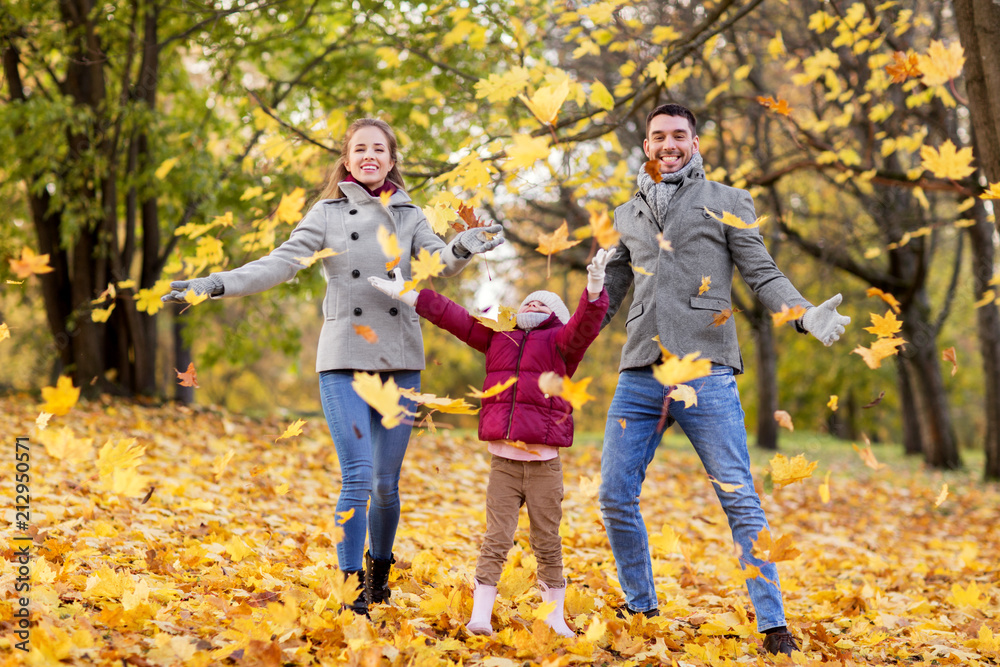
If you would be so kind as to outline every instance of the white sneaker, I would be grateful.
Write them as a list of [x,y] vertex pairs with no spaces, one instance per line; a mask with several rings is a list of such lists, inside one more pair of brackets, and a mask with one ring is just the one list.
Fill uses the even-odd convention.
[[470,620],[466,626],[469,632],[478,635],[493,635],[493,630],[491,623],[492,612],[497,594],[497,586],[487,586],[475,581],[473,608]]
[[554,601],[556,604],[555,608],[548,616],[544,622],[558,634],[565,637],[575,637],[576,635],[567,625],[564,618],[564,606],[566,589],[565,585],[561,588],[549,588],[544,582],[538,581],[541,588],[541,594],[543,602],[547,602]]

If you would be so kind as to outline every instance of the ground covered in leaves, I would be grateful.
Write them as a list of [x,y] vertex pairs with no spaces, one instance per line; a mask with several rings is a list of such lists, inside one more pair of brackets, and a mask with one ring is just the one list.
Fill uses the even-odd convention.
[[[995,664],[1000,663],[999,491],[968,476],[955,478],[945,499],[940,479],[886,467],[865,476],[819,467],[810,479],[763,494],[775,540],[788,537],[798,553],[779,564],[791,628],[805,649],[792,660],[774,661],[762,651],[725,520],[698,460],[684,449],[668,448],[650,466],[643,506],[653,545],[662,616],[623,622],[613,615],[622,600],[596,500],[600,449],[582,445],[565,452],[564,552],[568,581],[567,620],[580,634],[575,640],[556,637],[535,615],[540,602],[524,523],[504,574],[490,638],[470,636],[463,627],[471,607],[471,578],[485,521],[484,494],[489,458],[480,442],[441,431],[414,436],[403,468],[403,521],[398,536],[391,603],[373,608],[371,624],[341,609],[335,545],[339,530],[334,508],[339,487],[338,461],[321,417],[309,418],[301,434],[277,440],[292,420],[257,421],[213,410],[143,406],[115,401],[83,402],[39,431],[35,424],[39,404],[24,396],[0,398],[0,421],[7,443],[2,479],[8,539],[14,531],[14,436],[30,437],[32,566],[30,654],[15,650],[12,617],[17,608],[15,542],[5,539],[0,567],[0,664],[201,665],[520,665],[621,664]],[[829,478],[829,502],[822,500],[819,486]]]

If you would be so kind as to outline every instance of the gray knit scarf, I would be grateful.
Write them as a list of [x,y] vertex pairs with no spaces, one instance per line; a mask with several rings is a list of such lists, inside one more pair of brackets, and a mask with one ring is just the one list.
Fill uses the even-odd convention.
[[695,168],[702,169],[703,162],[701,154],[696,152],[679,171],[662,175],[662,180],[656,184],[644,169],[640,170],[637,181],[640,190],[644,195],[658,221],[663,219],[663,215],[667,212],[670,201],[679,187],[681,180]]

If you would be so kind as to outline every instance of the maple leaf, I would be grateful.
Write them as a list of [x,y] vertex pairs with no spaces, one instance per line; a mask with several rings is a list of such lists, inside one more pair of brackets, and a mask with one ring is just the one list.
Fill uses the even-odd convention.
[[512,331],[516,328],[516,309],[505,306],[500,306],[497,320],[489,318],[481,317],[476,317],[477,321],[492,330],[497,332]]
[[316,262],[324,258],[335,256],[339,254],[330,248],[323,248],[309,257],[296,257],[294,258],[298,263],[307,268],[311,266]]
[[601,483],[601,476],[599,472],[592,477],[580,476],[579,481],[579,486],[581,494],[587,498],[596,498],[598,495]]
[[77,438],[67,426],[57,430],[47,430],[37,435],[38,439],[44,446],[47,454],[56,459],[76,463],[82,462],[91,459],[93,447],[93,438]]
[[922,82],[928,86],[932,86],[944,84],[960,75],[965,61],[963,49],[959,41],[953,41],[951,45],[946,47],[942,40],[933,40],[925,55],[917,55],[917,66],[923,75]]
[[45,274],[55,270],[48,265],[49,259],[49,254],[36,255],[33,250],[26,246],[21,249],[21,255],[19,259],[8,259],[11,269],[18,279],[24,279],[33,274]]
[[537,251],[548,256],[549,260],[547,264],[547,278],[550,278],[550,272],[551,256],[556,253],[574,246],[582,242],[578,240],[574,241],[567,240],[569,235],[567,222],[564,220],[562,224],[551,234],[541,234],[539,237],[539,244],[536,248]]
[[522,94],[517,95],[538,120],[547,125],[553,125],[560,109],[570,90],[570,84],[568,79],[563,79],[559,84],[541,87],[529,99]]
[[912,77],[916,77],[921,75],[918,63],[918,56],[914,53],[906,54],[900,51],[893,52],[893,62],[889,64],[885,65],[884,69],[891,78],[893,83],[901,83]]
[[383,207],[388,208],[393,193],[389,191],[383,191],[379,196],[380,203]]
[[179,386],[199,388],[196,377],[196,370],[192,361],[184,373],[181,372],[175,369],[177,376],[180,381]]
[[943,360],[951,363],[952,365],[951,375],[954,376],[957,372],[958,367],[957,360],[956,352],[954,346],[950,347],[950,348],[943,350],[942,355]]
[[792,560],[802,553],[793,546],[791,537],[787,535],[783,536],[773,541],[770,531],[765,529],[760,532],[754,541],[753,554],[756,557],[768,562],[777,562],[785,560]]
[[654,547],[665,553],[674,553],[679,552],[680,538],[673,527],[668,524],[664,523],[659,533],[652,533],[648,535],[649,544]]
[[130,496],[139,496],[148,487],[147,478],[138,474],[136,469],[140,463],[145,451],[145,446],[136,445],[136,437],[114,441],[108,440],[98,453],[98,466],[100,485],[113,493]]
[[422,210],[432,229],[438,235],[443,236],[446,234],[450,221],[454,216],[454,212],[446,203],[438,203],[432,206],[425,206]]
[[668,392],[667,397],[674,401],[683,402],[686,408],[698,405],[697,393],[692,386],[685,384],[680,385],[674,385],[672,389]]
[[412,282],[415,283],[434,277],[439,276],[445,268],[445,264],[440,260],[440,252],[431,253],[425,248],[421,248],[416,258],[412,260],[410,265]]
[[355,371],[352,386],[355,391],[365,402],[382,415],[382,423],[385,428],[390,429],[400,424],[402,418],[406,413],[405,408],[400,405],[400,391],[393,378],[389,378],[384,385],[378,375]]
[[136,295],[135,300],[136,309],[141,312],[145,312],[151,316],[155,314],[166,305],[160,298],[171,291],[169,279],[164,279],[156,282],[153,287],[140,289]]
[[832,411],[837,412],[839,399],[837,395],[831,395],[827,404],[827,407],[831,409]]
[[591,211],[589,222],[593,236],[601,248],[608,249],[617,244],[620,239],[620,234],[614,228],[613,223],[606,209],[598,211]]
[[886,302],[895,313],[899,313],[901,304],[892,294],[885,292],[879,288],[871,287],[866,290],[866,296],[869,297],[878,296],[885,302]]
[[720,217],[707,207],[703,209],[707,215],[724,224],[735,228],[746,229],[757,228],[766,221],[767,216],[759,216],[754,222],[749,224],[734,214],[728,211],[722,211],[722,216]]
[[942,488],[934,503],[935,508],[939,507],[948,497],[948,485],[946,482],[942,487]]
[[458,206],[457,213],[460,220],[451,224],[452,228],[456,231],[462,231],[491,225],[489,221],[476,215],[473,208],[462,203]]
[[983,192],[980,196],[981,199],[986,200],[1000,200],[1000,182],[996,183],[991,183],[988,189]]
[[790,431],[794,431],[794,427],[792,419],[789,413],[783,410],[776,410],[773,416],[775,420],[780,426],[789,430]]
[[282,439],[285,439],[300,435],[303,431],[303,427],[306,423],[306,420],[298,419],[290,424],[280,436],[276,438],[275,442]]
[[184,292],[184,298],[185,302],[191,305],[197,305],[207,300],[209,298],[208,293],[198,294],[193,290],[189,289]]
[[770,460],[772,482],[780,486],[784,486],[804,480],[810,477],[818,465],[817,461],[810,462],[801,454],[789,459],[779,453]]
[[709,375],[711,371],[711,361],[707,358],[699,360],[700,350],[679,358],[671,353],[661,346],[662,363],[653,366],[653,375],[664,386],[683,384],[692,380]]
[[511,137],[512,145],[507,146],[505,150],[508,160],[504,165],[505,169],[515,169],[531,167],[537,160],[547,158],[550,152],[549,138],[545,136],[533,137],[527,134],[519,133]]
[[483,391],[480,391],[470,386],[471,393],[468,395],[474,398],[480,399],[493,397],[498,395],[517,382],[517,376],[513,376],[502,382],[498,383]]
[[741,312],[740,309],[735,309],[725,308],[720,312],[713,315],[713,320],[710,326],[717,327],[721,326],[726,323],[735,312]]
[[966,588],[962,588],[958,583],[953,584],[951,590],[951,595],[946,599],[957,607],[972,607],[978,609],[983,607],[989,600],[988,595],[984,600],[981,590],[976,581],[972,581]]
[[6,340],[11,337],[10,330],[6,323],[0,323],[0,341]]
[[712,475],[708,475],[710,481],[714,484],[718,486],[721,491],[728,493],[731,493],[745,486],[742,484],[734,484],[722,482],[717,479]]
[[377,333],[369,326],[365,325],[352,325],[355,333],[363,338],[367,342],[371,344],[375,344],[379,341]]
[[650,176],[654,183],[660,183],[662,180],[662,175],[659,168],[659,160],[655,159],[649,159],[644,165],[644,171]]
[[699,297],[710,289],[711,281],[711,277],[703,276],[701,279],[701,283],[698,292]]
[[787,116],[790,114],[790,108],[786,99],[780,99],[776,100],[770,96],[766,97],[758,96],[757,99],[758,103],[767,108],[779,114]]
[[774,326],[779,326],[786,323],[795,321],[799,319],[805,314],[806,310],[803,306],[795,306],[790,308],[784,303],[781,311],[771,314]]
[[290,223],[297,222],[302,216],[301,212],[306,200],[306,194],[304,189],[300,187],[295,187],[291,193],[283,195],[274,214],[275,219],[279,222]]
[[966,147],[958,150],[949,138],[941,147],[939,151],[930,146],[922,146],[920,150],[921,166],[932,173],[936,177],[945,179],[960,180],[974,173],[976,168],[972,166],[973,158],[973,147]]
[[396,235],[384,227],[380,225],[376,232],[376,237],[383,253],[390,261],[400,257],[402,253]]
[[73,386],[71,378],[64,376],[60,376],[55,387],[44,387],[41,391],[45,403],[41,406],[41,410],[48,412],[54,415],[65,415],[78,401],[81,389]]
[[898,347],[906,343],[905,339],[897,338],[880,338],[872,344],[870,349],[859,346],[851,351],[862,357],[866,364],[872,369],[880,368],[882,359],[898,354]]
[[656,239],[660,248],[665,251],[672,252],[673,250],[672,243],[664,238],[662,233],[658,233],[656,236]]
[[565,377],[560,395],[572,405],[575,410],[578,410],[587,402],[596,398],[587,392],[587,388],[593,378],[587,377],[575,382],[568,377]]
[[874,470],[878,470],[886,466],[885,464],[878,462],[871,448],[870,444],[866,445],[865,449],[859,448],[856,444],[852,443],[852,446],[858,454],[867,467],[871,468]]
[[121,603],[123,608],[126,612],[131,611],[148,602],[150,590],[148,585],[145,579],[140,579],[131,590],[124,591],[121,597]]
[[886,312],[885,316],[880,316],[871,312],[870,314],[873,326],[864,328],[864,330],[876,335],[880,338],[889,338],[893,337],[901,330],[902,322],[897,319],[891,310]]

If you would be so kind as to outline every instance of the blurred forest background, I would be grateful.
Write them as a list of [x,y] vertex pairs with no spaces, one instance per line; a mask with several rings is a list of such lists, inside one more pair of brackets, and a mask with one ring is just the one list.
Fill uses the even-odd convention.
[[[953,468],[973,459],[989,479],[1000,479],[1000,326],[995,205],[1000,195],[1000,5],[984,0],[881,2],[756,0],[601,2],[510,0],[504,2],[278,1],[97,3],[5,0],[0,7],[0,216],[0,276],[0,317],[10,337],[0,343],[0,392],[35,391],[67,375],[86,392],[219,404],[240,412],[320,412],[314,363],[324,281],[316,266],[263,295],[187,308],[159,307],[169,281],[237,267],[280,244],[318,195],[348,122],[362,116],[381,116],[397,130],[407,188],[446,238],[459,203],[503,223],[509,243],[434,288],[487,317],[539,287],[559,292],[573,308],[611,211],[634,194],[647,112],[672,100],[695,110],[708,178],[751,190],[768,247],[786,275],[815,304],[841,291],[852,325],[831,349],[773,320],[738,278],[732,289],[747,373],[739,379],[751,438],[765,448],[780,445],[774,410],[787,410],[799,430],[826,432],[850,440],[894,443],[935,467]],[[457,397],[482,383],[482,356],[427,324],[424,391]],[[602,431],[625,334],[621,313],[593,346],[575,378],[592,377],[590,402],[576,414],[579,431]],[[853,349],[872,345],[872,314],[882,316],[895,306],[906,344],[874,370]],[[579,244],[548,258],[535,250],[540,237],[564,224]],[[48,273],[17,272],[27,250],[47,257]],[[195,363],[200,389],[178,387],[176,371]],[[438,422],[473,428],[475,416],[436,415]]]

